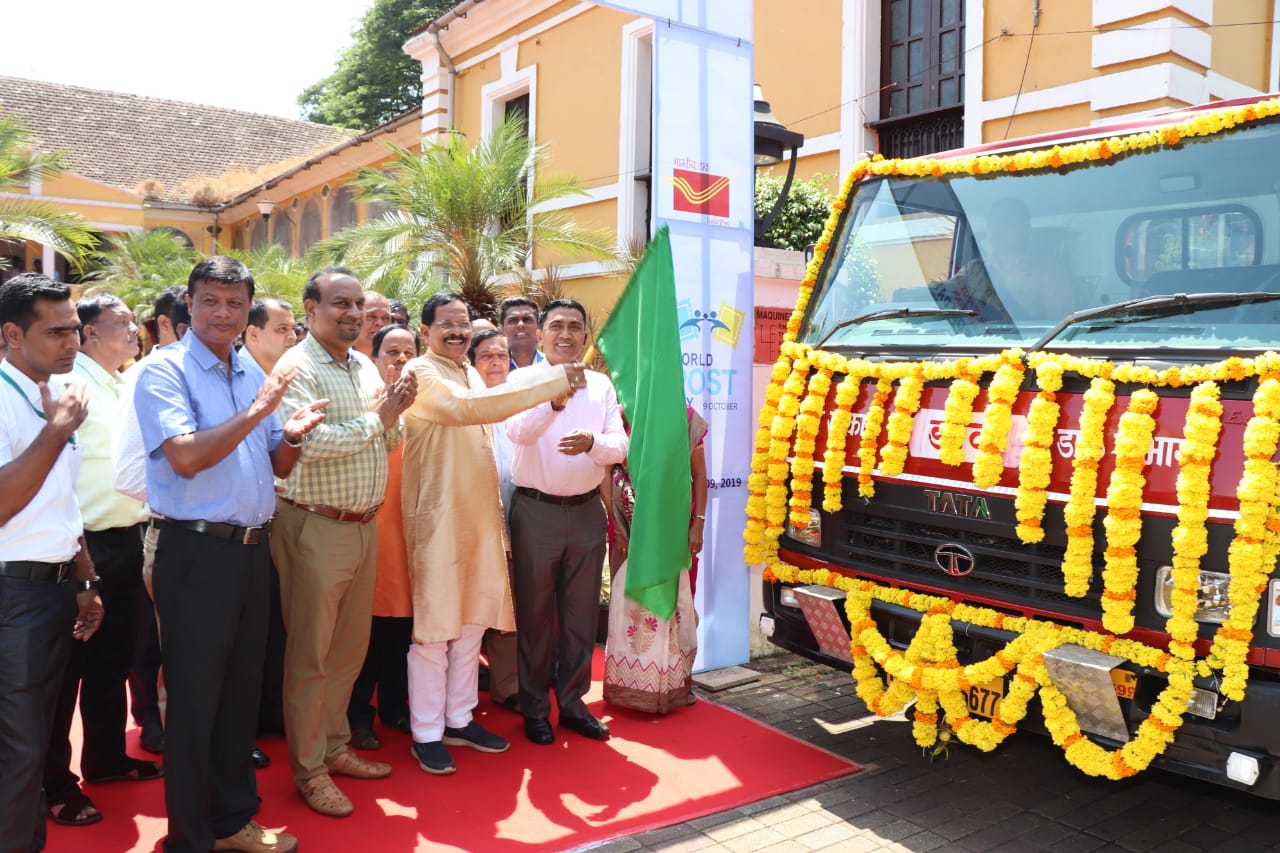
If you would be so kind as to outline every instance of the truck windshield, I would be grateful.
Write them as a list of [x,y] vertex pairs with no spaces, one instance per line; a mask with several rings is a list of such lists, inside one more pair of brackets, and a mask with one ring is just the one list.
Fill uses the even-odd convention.
[[[933,178],[868,178],[857,185],[834,238],[808,314],[803,340],[835,349],[1030,347],[1074,313],[1159,295],[1188,294],[1280,293],[1280,158],[1275,157],[1280,125],[1271,120],[1164,148],[1043,172]],[[1116,322],[1114,316],[1068,324],[1053,337],[1052,347],[1113,350],[1119,347],[1177,350],[1268,349],[1280,346],[1280,302],[1226,299],[1188,311],[1150,311]]]

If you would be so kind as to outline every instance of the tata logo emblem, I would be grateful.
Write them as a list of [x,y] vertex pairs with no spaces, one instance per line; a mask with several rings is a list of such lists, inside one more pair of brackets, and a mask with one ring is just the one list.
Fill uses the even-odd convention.
[[966,576],[974,570],[975,564],[975,559],[972,553],[966,547],[953,543],[947,543],[936,548],[934,552],[935,563],[944,573],[956,577]]
[[931,512],[969,518],[975,518],[990,520],[991,516],[985,496],[926,489],[923,493],[926,503],[927,509]]

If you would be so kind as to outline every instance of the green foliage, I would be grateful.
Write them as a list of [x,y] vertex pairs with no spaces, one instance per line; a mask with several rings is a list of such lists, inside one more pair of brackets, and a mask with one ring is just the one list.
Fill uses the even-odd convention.
[[412,31],[456,6],[456,0],[375,0],[354,34],[352,43],[342,52],[333,73],[305,89],[296,100],[306,120],[353,129],[370,129],[422,104],[421,64],[403,52],[402,47]]
[[277,243],[268,243],[251,250],[232,249],[224,253],[242,262],[250,271],[254,278],[255,298],[278,298],[290,303],[297,315],[302,313],[301,293],[306,280],[313,269],[306,259],[295,258]]
[[589,258],[618,261],[613,236],[607,232],[580,228],[569,214],[560,209],[531,215],[531,209],[561,199],[585,194],[570,177],[541,178],[541,168],[547,160],[547,147],[530,142],[523,121],[517,118],[501,122],[489,137],[470,147],[461,135],[451,134],[441,143],[427,143],[420,153],[392,147],[396,154],[384,170],[364,169],[352,181],[362,199],[381,203],[388,211],[382,217],[354,225],[317,245],[316,252],[325,261],[343,263],[355,270],[366,286],[391,295],[388,285],[411,287],[420,293],[445,281],[464,296],[478,315],[492,316],[497,301],[499,280],[523,269],[535,245]]
[[[827,176],[816,175],[806,180],[794,179],[783,208],[760,242],[761,246],[802,251],[819,238],[830,211],[833,196],[826,188]],[[762,217],[768,214],[779,195],[786,176],[776,176],[770,172],[757,174],[755,185],[755,215]]]
[[159,228],[146,232],[126,232],[112,236],[90,256],[90,270],[85,282],[101,286],[125,301],[133,311],[141,316],[146,315],[159,293],[169,286],[186,283],[192,268],[200,258],[199,253],[168,229]]
[[[0,240],[32,241],[51,247],[76,269],[81,269],[88,254],[97,243],[98,237],[79,216],[61,211],[52,205],[35,199],[9,197],[0,199]],[[14,115],[0,115],[0,194],[12,193],[30,184],[32,180],[57,174],[65,169],[65,159],[61,153],[33,151],[33,140],[29,131]],[[0,258],[0,268],[8,262]]]

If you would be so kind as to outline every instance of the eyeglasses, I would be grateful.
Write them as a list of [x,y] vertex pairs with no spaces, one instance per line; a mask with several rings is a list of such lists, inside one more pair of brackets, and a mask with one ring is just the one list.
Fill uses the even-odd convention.
[[472,323],[468,322],[462,323],[439,323],[431,324],[435,327],[444,332],[467,332],[472,330]]

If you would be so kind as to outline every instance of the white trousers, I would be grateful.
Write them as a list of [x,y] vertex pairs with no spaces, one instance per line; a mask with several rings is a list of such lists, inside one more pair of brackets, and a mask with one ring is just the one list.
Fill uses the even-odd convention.
[[445,727],[462,728],[472,721],[472,711],[478,703],[478,663],[485,626],[461,625],[461,637],[452,640],[425,644],[412,643],[408,654],[408,679],[410,718],[413,738],[417,743],[428,743],[442,740]]

